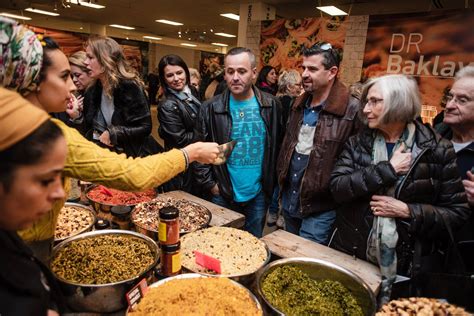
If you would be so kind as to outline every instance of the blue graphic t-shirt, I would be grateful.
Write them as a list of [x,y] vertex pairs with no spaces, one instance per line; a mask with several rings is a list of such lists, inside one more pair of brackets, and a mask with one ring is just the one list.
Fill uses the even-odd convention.
[[247,100],[241,101],[234,99],[232,95],[230,97],[230,110],[233,124],[232,127],[231,139],[238,141],[227,163],[227,166],[233,187],[235,202],[245,202],[250,200],[256,196],[261,190],[262,165],[264,154],[265,142],[266,134],[264,122],[260,114],[259,105],[255,96]]

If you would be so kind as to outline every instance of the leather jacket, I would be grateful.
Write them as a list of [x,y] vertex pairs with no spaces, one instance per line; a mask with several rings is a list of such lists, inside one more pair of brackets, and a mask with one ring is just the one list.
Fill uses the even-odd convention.
[[[271,95],[261,91],[253,85],[253,90],[260,107],[260,113],[264,122],[266,131],[266,136],[264,157],[262,167],[262,188],[267,200],[271,199],[276,178],[275,173],[278,145],[281,140],[281,115],[280,111],[281,107],[278,100]],[[229,108],[229,102],[230,92],[227,88],[222,94],[216,96],[202,104],[200,114],[200,130],[203,141],[217,142],[219,145],[231,141],[232,124],[232,120]],[[220,191],[220,195],[229,201],[233,201],[233,191],[229,173],[226,164],[221,165],[199,165],[197,173],[200,184],[207,193],[217,183]]]
[[[151,135],[152,123],[149,105],[143,88],[139,86],[132,80],[122,80],[113,92],[114,112],[112,116],[111,125],[106,129],[109,131],[111,142],[114,146],[113,150],[117,150],[125,153],[129,156],[137,157],[148,154],[147,147],[151,141]],[[87,137],[92,140],[92,134],[97,116],[100,110],[102,90],[101,82],[98,79],[95,84],[87,90],[84,100],[85,118],[85,128],[87,131]]]
[[[313,145],[306,170],[301,183],[300,197],[301,205],[300,212],[303,217],[322,212],[336,209],[337,204],[332,197],[329,190],[329,183],[331,172],[344,144],[349,137],[357,132],[360,122],[358,115],[360,104],[359,100],[351,96],[348,89],[336,79],[323,108],[320,113],[314,136]],[[290,111],[290,116],[286,127],[286,131],[279,155],[277,168],[279,185],[282,192],[285,188],[292,156],[298,141],[299,132],[302,124],[304,108],[308,99],[311,95],[307,92],[295,100]]]
[[166,98],[159,103],[158,108],[158,119],[160,123],[158,131],[160,136],[164,141],[166,151],[175,148],[182,148],[199,140],[198,129],[197,129],[200,104],[199,100],[186,98],[183,94],[177,94],[171,91],[166,94]]
[[[412,260],[413,245],[417,237],[422,243],[424,250],[432,249],[434,240],[439,240],[446,234],[445,221],[455,231],[467,220],[470,214],[463,185],[456,164],[456,155],[450,142],[440,137],[433,129],[415,120],[416,129],[414,145],[412,149],[412,164],[408,172],[395,190],[395,198],[408,204],[411,215],[409,219],[397,219],[397,229],[400,237],[397,246],[399,273],[407,272],[401,266],[408,267]],[[398,177],[389,161],[383,161],[372,165],[373,129],[366,128],[361,133],[350,138],[341,154],[331,175],[331,190],[335,199],[342,204],[338,209],[333,238],[330,246],[360,258],[366,260],[367,241],[373,222],[373,216],[369,205],[372,195],[379,194],[386,188],[395,185]]]

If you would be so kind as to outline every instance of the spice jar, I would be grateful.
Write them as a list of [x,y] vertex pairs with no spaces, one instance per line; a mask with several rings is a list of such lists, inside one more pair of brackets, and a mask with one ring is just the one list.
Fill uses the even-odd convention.
[[164,276],[171,276],[179,274],[181,271],[181,261],[180,246],[180,242],[172,245],[161,245],[160,269],[160,274]]
[[112,218],[113,222],[117,224],[118,225],[120,229],[126,230],[130,229],[130,219],[131,207],[129,206],[113,206],[111,209]]
[[171,206],[167,207],[163,207],[159,212],[160,221],[159,223],[158,232],[160,245],[171,245],[175,244],[179,242],[180,225],[179,224],[179,211],[176,207]]

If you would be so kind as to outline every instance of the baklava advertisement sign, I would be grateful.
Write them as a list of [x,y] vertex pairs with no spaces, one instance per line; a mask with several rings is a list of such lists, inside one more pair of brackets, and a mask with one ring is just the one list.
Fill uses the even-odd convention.
[[363,80],[372,77],[387,74],[404,74],[412,76],[418,81],[423,100],[424,112],[433,109],[440,110],[444,92],[449,90],[456,72],[469,64],[474,65],[474,11],[470,10],[446,11],[421,15],[370,16],[363,67]]
[[260,48],[260,66],[269,65],[279,70],[299,69],[301,65],[302,61],[301,51],[303,47],[309,47],[314,44],[321,42],[328,42],[342,54],[349,17],[321,17],[318,18],[290,19],[292,20],[281,19],[270,21],[262,21]]

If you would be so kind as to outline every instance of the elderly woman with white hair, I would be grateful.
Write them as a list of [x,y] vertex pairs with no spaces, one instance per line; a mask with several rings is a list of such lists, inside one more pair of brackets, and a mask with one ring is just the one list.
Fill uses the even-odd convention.
[[388,75],[370,80],[364,87],[361,98],[362,102],[362,114],[367,126],[358,134],[349,139],[334,168],[331,179],[331,190],[334,198],[342,204],[337,211],[335,230],[329,246],[380,266],[382,277],[382,284],[379,296],[379,303],[385,303],[390,297],[393,284],[397,274],[415,278],[427,262],[421,263],[421,258],[441,250],[439,245],[447,235],[449,228],[454,231],[466,221],[470,213],[466,203],[466,197],[456,163],[456,156],[451,143],[441,138],[432,128],[425,126],[415,119],[420,115],[421,105],[417,85],[415,81],[403,75]]

